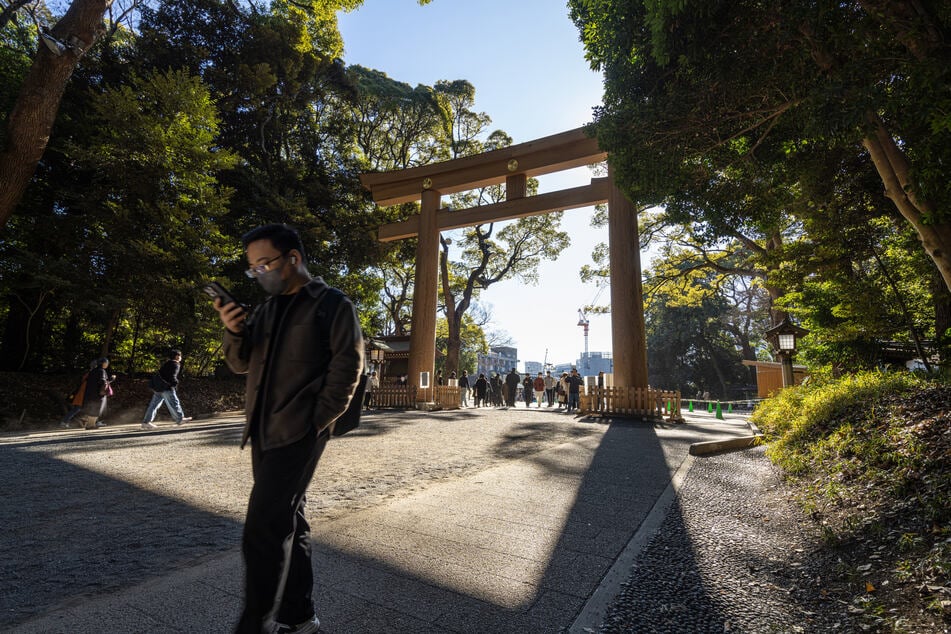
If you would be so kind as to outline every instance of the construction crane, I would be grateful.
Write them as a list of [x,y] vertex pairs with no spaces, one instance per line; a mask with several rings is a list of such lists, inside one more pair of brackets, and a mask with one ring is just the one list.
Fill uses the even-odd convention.
[[582,375],[586,375],[588,370],[588,345],[589,321],[583,309],[578,309],[579,320],[577,325],[583,327],[584,338],[583,371]]

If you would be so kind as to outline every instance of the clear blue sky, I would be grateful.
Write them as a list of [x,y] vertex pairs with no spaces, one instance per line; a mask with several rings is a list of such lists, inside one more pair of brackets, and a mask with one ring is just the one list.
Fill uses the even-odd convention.
[[[476,109],[492,117],[490,130],[503,129],[518,143],[580,127],[593,119],[592,109],[602,101],[602,77],[588,67],[576,28],[569,19],[565,4],[556,0],[436,0],[421,8],[415,0],[366,0],[362,8],[339,17],[345,48],[344,61],[380,70],[393,79],[413,85],[432,85],[439,80],[467,79],[476,87]],[[491,307],[494,328],[508,332],[519,352],[520,370],[524,361],[543,361],[548,350],[547,360],[555,364],[574,362],[584,349],[583,329],[578,326],[578,309],[592,301],[598,293],[597,287],[580,283],[579,267],[591,261],[591,252],[598,242],[607,242],[607,230],[590,228],[591,208],[565,211],[563,226],[572,235],[572,244],[556,262],[543,262],[538,286],[527,286],[514,281],[497,284],[482,293],[480,302]],[[588,347],[591,352],[611,352],[610,316],[590,316]],[[587,183],[592,175],[587,168],[541,178],[540,193]],[[610,289],[601,292],[599,303],[607,304]]]

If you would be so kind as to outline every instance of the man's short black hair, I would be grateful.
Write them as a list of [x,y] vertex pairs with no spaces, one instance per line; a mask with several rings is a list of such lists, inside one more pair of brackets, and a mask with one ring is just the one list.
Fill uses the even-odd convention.
[[306,255],[298,232],[287,224],[273,223],[254,228],[242,236],[241,240],[245,249],[251,243],[260,240],[269,240],[273,246],[283,254],[287,253],[292,250],[296,250],[300,252],[302,259],[306,261]]
[[171,349],[169,352],[169,359],[175,359],[175,357],[180,356],[182,354],[180,350],[176,349]]

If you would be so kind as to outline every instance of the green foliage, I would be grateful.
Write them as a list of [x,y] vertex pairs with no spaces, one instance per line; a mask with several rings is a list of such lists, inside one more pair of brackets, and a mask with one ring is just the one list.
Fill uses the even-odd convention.
[[[817,9],[814,3],[707,2],[678,0],[570,0],[569,7],[593,66],[605,72],[605,97],[594,126],[601,146],[610,153],[618,184],[641,206],[664,205],[667,226],[681,229],[689,246],[709,268],[719,268],[722,259],[709,254],[728,248],[733,255],[731,264],[758,276],[775,299],[792,292],[782,306],[798,314],[830,308],[842,347],[822,351],[816,357],[855,368],[869,365],[860,342],[884,338],[911,339],[913,329],[922,337],[943,336],[948,320],[938,316],[930,327],[922,314],[944,300],[933,292],[934,263],[924,270],[920,241],[908,239],[911,225],[920,232],[927,222],[945,239],[951,194],[943,167],[951,160],[951,140],[946,129],[950,57],[938,34],[947,31],[951,14],[940,9],[906,13],[903,2],[875,8],[847,3]],[[927,202],[920,205],[923,220],[896,228],[895,206],[881,195],[883,184],[863,144],[872,117],[881,121],[883,135],[896,139],[910,166],[907,187]],[[820,308],[808,304],[811,295],[821,295]],[[675,251],[674,269],[685,260]],[[830,328],[812,337],[821,341]],[[679,247],[681,234],[670,236]]]
[[645,304],[649,377],[649,384],[679,390],[686,395],[699,394],[708,391],[722,399],[750,398],[754,390],[749,369],[742,365],[744,348],[749,349],[749,336],[737,315],[731,312],[726,295],[711,286],[716,276],[709,275],[689,288],[705,288],[703,294],[686,301],[675,288],[656,289],[649,295]]
[[[461,370],[466,369],[471,375],[478,366],[478,354],[487,353],[489,349],[485,333],[482,327],[475,323],[470,315],[466,314],[462,318],[462,324],[459,335],[460,339],[460,352],[457,375],[461,377]],[[437,322],[436,335],[436,348],[438,352],[436,366],[436,370],[446,370],[446,354],[450,337],[448,321],[444,318],[439,318]]]
[[[16,98],[23,78],[29,68],[30,61],[37,39],[37,33],[34,26],[13,21],[0,26],[0,112],[3,116],[0,120],[0,135],[6,135],[6,118]],[[0,136],[0,147],[5,147],[5,136]]]
[[836,378],[826,373],[815,377],[807,384],[786,390],[761,404],[751,419],[762,428],[769,443],[766,454],[787,473],[797,500],[821,528],[827,542],[840,547],[839,560],[845,573],[864,583],[868,578],[857,575],[874,559],[880,588],[893,580],[912,591],[876,595],[901,607],[888,613],[906,613],[915,603],[940,615],[940,592],[948,579],[949,527],[951,512],[951,438],[947,437],[951,388],[947,383],[921,380],[908,373],[868,372]]
[[770,444],[767,453],[773,461],[792,474],[801,474],[815,467],[813,463],[854,459],[870,465],[901,460],[884,452],[888,438],[880,435],[865,435],[875,431],[875,417],[880,405],[888,396],[923,387],[923,381],[908,373],[863,372],[839,378],[820,374],[813,375],[808,384],[783,390],[760,405],[750,419],[762,430]]
[[[313,0],[310,4],[174,0],[134,6],[129,29],[117,24],[83,59],[68,86],[48,150],[0,246],[0,325],[3,329],[1,366],[15,368],[51,369],[85,367],[89,357],[110,353],[117,368],[138,371],[154,364],[171,344],[183,349],[193,372],[214,371],[221,323],[196,288],[204,279],[219,278],[246,302],[261,301],[260,289],[239,274],[244,265],[239,236],[263,222],[287,222],[299,228],[315,272],[352,295],[368,333],[380,332],[385,321],[378,302],[383,278],[372,266],[394,249],[375,242],[376,229],[388,214],[373,207],[357,177],[368,167],[357,146],[354,110],[357,90],[338,58],[342,49],[336,14],[358,8],[362,0]],[[0,102],[8,109],[36,49],[36,32],[26,19],[0,24]],[[462,124],[447,114],[452,99],[474,91],[468,82],[458,81],[419,91],[419,102],[440,135]],[[448,145],[431,139],[434,155],[448,156]],[[408,128],[393,144],[416,142]],[[47,14],[43,2],[29,8]]]

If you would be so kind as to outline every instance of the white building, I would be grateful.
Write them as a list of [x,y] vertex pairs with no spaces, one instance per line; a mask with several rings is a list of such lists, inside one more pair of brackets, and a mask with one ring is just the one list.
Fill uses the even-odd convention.
[[518,367],[517,348],[504,346],[491,347],[489,354],[478,354],[478,368],[476,374],[476,378],[480,373],[484,374],[487,378],[491,377],[492,373],[497,373],[503,377],[513,369]]

